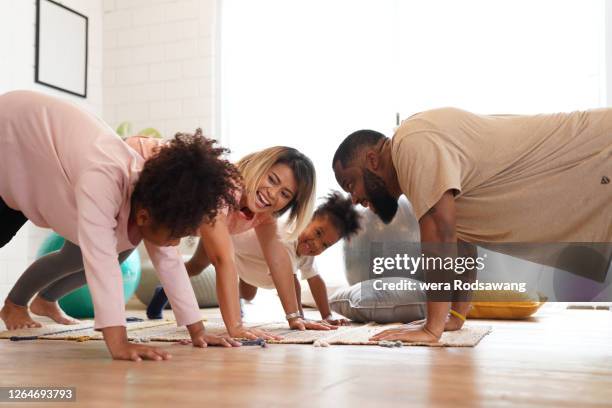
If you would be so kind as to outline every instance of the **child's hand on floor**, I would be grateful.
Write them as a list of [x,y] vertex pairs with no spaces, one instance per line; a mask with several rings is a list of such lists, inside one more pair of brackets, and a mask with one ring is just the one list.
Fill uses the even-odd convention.
[[167,352],[157,347],[129,343],[125,326],[114,326],[102,328],[104,340],[113,359],[118,360],[129,360],[133,361],[150,360],[158,361],[170,359],[171,355]]
[[317,322],[318,321],[306,320],[298,317],[298,318],[289,319],[288,323],[290,328],[296,330],[334,330],[338,328],[323,321]]
[[[464,321],[457,317],[449,314],[445,323],[444,331],[455,331],[461,329],[464,323]],[[426,319],[422,319],[420,320],[414,321],[407,324],[407,326],[417,326],[422,327],[426,323]]]
[[156,361],[167,360],[171,358],[171,355],[167,352],[157,347],[128,343],[124,343],[126,344],[114,346],[110,351],[113,359],[118,360],[129,360],[133,361],[152,360]]
[[385,330],[368,339],[371,341],[395,341],[399,340],[405,342],[421,342],[434,343],[438,341],[440,337],[437,337],[423,326],[415,325],[408,325],[403,328]]

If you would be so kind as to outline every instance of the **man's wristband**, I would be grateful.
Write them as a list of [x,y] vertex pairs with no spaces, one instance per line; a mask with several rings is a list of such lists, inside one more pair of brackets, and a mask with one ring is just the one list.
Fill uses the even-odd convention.
[[303,317],[301,313],[298,311],[299,312],[295,312],[287,314],[286,315],[286,320],[290,320],[296,318],[301,318]]
[[466,321],[466,316],[463,315],[456,311],[452,309],[450,309],[450,314],[458,318],[463,321]]

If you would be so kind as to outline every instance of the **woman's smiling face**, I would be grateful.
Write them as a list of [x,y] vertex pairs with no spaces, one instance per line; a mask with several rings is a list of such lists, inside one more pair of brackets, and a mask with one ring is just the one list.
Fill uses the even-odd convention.
[[258,186],[254,194],[249,194],[247,201],[247,206],[253,213],[268,212],[276,212],[286,207],[292,201],[296,194],[297,184],[292,169],[284,163],[277,163],[271,167]]

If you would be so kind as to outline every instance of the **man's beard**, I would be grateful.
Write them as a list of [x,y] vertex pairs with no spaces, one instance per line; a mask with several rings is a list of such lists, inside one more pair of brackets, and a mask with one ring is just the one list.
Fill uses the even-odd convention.
[[365,191],[369,202],[374,213],[380,218],[383,223],[388,224],[392,221],[398,210],[398,203],[396,199],[388,193],[385,183],[383,179],[367,169],[364,169],[363,179]]

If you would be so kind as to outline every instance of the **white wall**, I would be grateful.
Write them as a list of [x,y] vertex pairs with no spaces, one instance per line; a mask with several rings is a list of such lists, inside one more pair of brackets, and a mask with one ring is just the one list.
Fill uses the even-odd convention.
[[[0,0],[0,94],[17,89],[29,89],[47,93],[68,99],[101,116],[103,103],[102,92],[102,0],[54,0],[89,17],[88,93],[88,97],[84,99],[34,83],[36,4],[35,0]],[[9,244],[0,250],[0,302],[2,302],[13,284],[23,271],[33,260],[37,249],[47,232],[28,223]]]
[[[113,127],[125,120],[133,122],[136,131],[148,127],[155,127],[168,137],[179,131],[192,131],[198,126],[210,135],[215,125],[215,27],[217,8],[215,0],[58,0],[63,4],[89,17],[89,46],[88,95],[87,99],[72,96],[34,83],[36,1],[32,0],[0,0],[0,93],[18,89],[32,89],[67,98],[102,117]],[[8,245],[0,250],[0,301],[2,301],[18,277],[34,259],[36,251],[47,232],[28,223]]]
[[[217,0],[104,0],[104,65],[103,82],[104,100],[103,117],[114,129],[123,121],[133,122],[133,133],[148,127],[156,128],[167,139],[179,131],[192,132],[200,126],[206,135],[218,138],[214,132],[216,123],[216,46]],[[181,248],[186,254],[194,251],[188,240],[183,240]],[[140,250],[141,255],[146,263],[147,256],[146,251]]]
[[103,117],[114,127],[125,120],[134,123],[134,132],[150,127],[156,128],[166,137],[171,137],[178,131],[193,131],[200,126],[209,136],[214,128],[215,108],[214,104],[215,90],[215,46],[216,0],[104,0],[104,102]]

